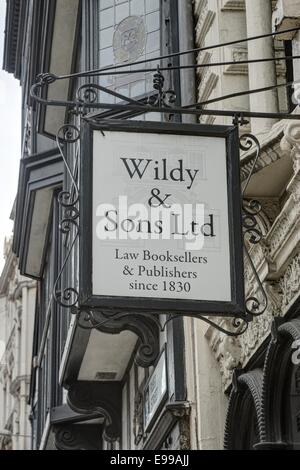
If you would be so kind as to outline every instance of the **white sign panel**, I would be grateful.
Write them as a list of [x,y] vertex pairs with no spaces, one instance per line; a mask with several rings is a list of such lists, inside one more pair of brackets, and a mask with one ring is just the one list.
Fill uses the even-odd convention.
[[[227,188],[226,155],[225,139],[194,136],[171,136],[164,134],[151,134],[106,132],[104,137],[99,131],[94,133],[94,142],[93,243],[93,286],[95,295],[158,297],[163,298],[230,301],[231,297]],[[204,220],[191,219],[182,224],[172,204],[191,206],[192,212],[198,203],[204,205]],[[162,217],[152,217],[149,201],[155,204],[168,204],[170,213],[170,232],[167,218],[164,226]],[[139,217],[139,210],[135,211],[136,203],[145,206],[145,216]],[[194,240],[186,237],[193,232]],[[197,238],[201,239],[197,250]],[[145,240],[138,236],[145,234]],[[128,215],[124,206],[128,205]],[[157,234],[159,238],[151,236]]]
[[92,129],[91,144],[92,189],[90,201],[91,209],[91,273],[92,297],[99,297],[196,301],[232,304],[234,286],[233,277],[232,242],[233,236],[230,230],[232,223],[232,195],[228,189],[229,185],[228,142],[227,136],[177,134],[158,131],[148,132],[135,131],[132,127],[123,131]]

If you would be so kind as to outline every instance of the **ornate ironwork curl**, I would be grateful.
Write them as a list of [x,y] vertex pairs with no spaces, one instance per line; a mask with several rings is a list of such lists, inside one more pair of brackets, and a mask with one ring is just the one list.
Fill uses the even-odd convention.
[[[154,314],[150,314],[146,312],[137,312],[139,313],[122,311],[116,312],[93,309],[84,308],[80,309],[74,308],[70,310],[72,314],[77,315],[77,322],[78,326],[83,329],[88,330],[96,329],[106,325],[112,321],[117,321],[125,317],[138,315],[140,317],[151,318],[160,330],[163,331],[163,328],[161,324],[158,316]],[[101,321],[98,321],[96,318],[97,314],[101,316]],[[83,318],[80,317],[83,315]]]
[[255,296],[251,296],[246,299],[245,306],[246,312],[254,317],[257,317],[263,314],[266,310],[268,306],[268,298],[265,290],[258,274],[255,266],[248,250],[245,243],[245,253],[252,270],[260,292],[262,296],[262,302]]
[[249,319],[245,316],[235,316],[232,320],[231,325],[235,331],[224,328],[219,324],[208,318],[202,315],[196,314],[170,314],[169,317],[164,324],[161,329],[161,331],[164,331],[168,323],[177,319],[181,317],[188,317],[197,319],[203,321],[219,331],[224,334],[231,337],[239,337],[245,333],[249,326]]
[[[87,330],[100,329],[113,321],[117,321],[125,317],[137,315],[146,319],[150,319],[155,322],[155,323],[161,332],[165,331],[167,324],[179,318],[188,317],[202,320],[225,334],[232,337],[237,337],[243,335],[249,326],[248,318],[241,316],[234,317],[231,322],[232,326],[236,331],[229,330],[222,327],[217,323],[208,318],[198,314],[170,314],[167,320],[162,325],[158,316],[149,313],[141,312],[137,313],[129,312],[109,312],[101,311],[102,320],[97,322],[95,311],[91,309],[85,310],[80,310],[75,308],[70,311],[77,316],[77,325],[81,328]],[[142,347],[144,354],[149,353],[150,349],[147,345],[143,345]]]
[[80,140],[80,131],[77,126],[69,124],[61,126],[57,133],[56,140],[57,146],[71,181],[71,188],[67,191],[65,190],[60,193],[58,200],[61,205],[66,208],[70,208],[74,206],[78,203],[79,197],[79,191],[78,186],[72,171],[66,157],[64,152],[64,148],[63,144],[73,144]]
[[60,78],[56,75],[52,73],[41,73],[43,74],[38,74],[36,80],[37,84],[44,85],[44,84],[48,85],[53,83],[59,79]]
[[75,235],[66,255],[60,271],[55,282],[53,291],[55,300],[61,307],[68,308],[74,307],[77,304],[79,296],[78,292],[75,288],[71,287],[67,287],[62,290],[58,288],[64,271],[72,252],[79,234],[79,227],[77,222],[78,214],[77,214],[72,218],[63,219],[60,224],[60,228],[63,233],[70,233],[73,227],[75,230]]
[[155,96],[151,96],[148,100],[148,104],[152,106],[156,106],[160,107],[164,106],[168,108],[173,106],[176,102],[177,97],[175,91],[170,89],[164,90],[165,79],[158,66],[157,72],[153,75],[153,88],[158,92]]
[[81,105],[93,107],[93,104],[97,103],[98,99],[99,92],[102,92],[112,96],[122,101],[126,102],[130,104],[138,105],[142,104],[139,101],[135,100],[108,88],[94,83],[88,83],[90,84],[85,84],[79,87],[76,94],[76,99]]
[[262,302],[254,295],[246,299],[245,304],[246,313],[254,317],[262,315],[266,310],[268,306],[268,298],[255,266],[248,249],[247,242],[253,245],[257,244],[263,239],[263,234],[258,223],[258,217],[262,209],[261,203],[257,200],[244,198],[252,177],[257,165],[261,150],[260,142],[253,134],[245,134],[240,137],[240,148],[244,151],[255,150],[255,154],[253,162],[242,193],[243,198],[242,205],[243,213],[242,220],[244,232],[244,250],[257,284],[262,296]]
[[159,354],[159,333],[161,326],[158,314],[120,311],[122,312],[105,311],[93,309],[77,309],[73,308],[71,312],[77,314],[77,325],[81,328],[88,330],[96,329],[104,333],[113,334],[118,334],[126,330],[130,331],[136,334],[140,340],[135,359],[136,363],[141,367],[147,367],[152,366]]
[[76,179],[71,169],[66,157],[64,144],[76,144],[80,138],[80,131],[77,126],[70,124],[66,124],[59,129],[56,136],[56,142],[71,182],[71,186],[69,190],[62,190],[58,196],[58,202],[62,208],[63,216],[59,226],[60,231],[65,235],[73,235],[73,237],[54,285],[53,294],[56,301],[61,307],[68,308],[74,307],[77,304],[79,296],[78,291],[73,287],[67,287],[63,289],[59,288],[62,276],[72,252],[79,234],[79,227],[78,223],[79,213],[77,206],[79,198],[79,191]]
[[244,151],[248,151],[253,149],[255,150],[255,154],[252,166],[246,181],[244,188],[242,192],[242,196],[244,197],[248,188],[251,179],[257,165],[261,150],[261,146],[259,140],[253,134],[247,133],[242,135],[241,134],[239,142],[240,148],[240,149]]
[[242,219],[244,231],[244,237],[252,244],[258,244],[262,239],[264,237],[258,224],[257,217],[260,213],[262,209],[261,203],[256,200],[249,200],[244,199],[242,207],[243,209],[243,214]]

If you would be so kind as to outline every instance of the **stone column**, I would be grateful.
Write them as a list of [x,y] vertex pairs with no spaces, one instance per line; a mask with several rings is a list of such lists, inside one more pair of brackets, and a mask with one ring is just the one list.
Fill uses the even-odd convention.
[[[256,36],[266,34],[272,32],[272,4],[271,0],[246,0],[246,9],[247,33],[248,37]],[[277,81],[276,76],[276,68],[274,62],[264,62],[260,63],[249,64],[249,89],[261,88],[276,85]],[[253,111],[274,113],[278,111],[278,95],[276,90],[272,91],[250,95],[250,110]],[[274,56],[274,49],[273,38],[271,37],[248,42],[248,59],[270,58]],[[253,118],[251,122],[252,132],[255,134],[260,134],[269,131],[276,121],[272,119],[261,119]]]

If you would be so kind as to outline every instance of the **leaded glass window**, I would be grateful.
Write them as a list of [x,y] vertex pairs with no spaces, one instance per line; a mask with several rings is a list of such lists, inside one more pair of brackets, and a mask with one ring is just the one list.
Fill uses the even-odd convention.
[[[133,62],[156,57],[160,55],[161,47],[161,36],[160,32],[161,22],[161,0],[98,0],[97,22],[98,42],[98,66],[103,67]],[[134,98],[140,98],[153,91],[153,73],[129,73],[136,69],[155,67],[158,63],[154,61],[147,64],[135,65],[122,69],[127,73],[118,76],[110,75],[106,77],[101,77],[100,81],[101,85],[106,86],[126,96]],[[117,99],[104,93],[99,98],[104,102],[113,102]]]

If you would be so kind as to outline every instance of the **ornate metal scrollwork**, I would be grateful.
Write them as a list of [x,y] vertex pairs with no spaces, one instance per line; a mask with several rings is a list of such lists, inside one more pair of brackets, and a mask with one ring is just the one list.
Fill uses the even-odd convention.
[[[55,282],[53,291],[56,302],[61,306],[65,308],[71,308],[77,304],[79,295],[77,290],[73,287],[68,287],[61,289],[59,287],[63,274],[73,250],[79,234],[79,224],[78,226],[79,211],[77,206],[79,199],[79,191],[75,176],[67,160],[64,145],[67,144],[75,144],[79,141],[80,135],[80,130],[74,125],[69,124],[61,127],[58,132],[56,138],[56,142],[71,182],[70,189],[61,191],[58,197],[58,202],[62,209],[62,218],[59,227],[61,232],[72,239],[69,246],[59,273]],[[77,149],[75,163],[75,167],[77,166],[79,155],[79,149]]]
[[110,89],[94,83],[88,83],[90,84],[85,84],[79,87],[76,94],[76,99],[82,106],[82,104],[93,107],[93,104],[98,102],[99,93],[102,92],[112,96],[126,103],[140,105],[140,102]]
[[171,90],[164,90],[165,79],[158,66],[157,71],[153,76],[153,87],[157,92],[156,96],[149,97],[148,102],[151,106],[166,107],[171,107],[175,105],[177,97],[175,91]]
[[84,329],[95,329],[105,333],[118,334],[126,330],[131,331],[137,335],[140,341],[136,355],[136,363],[141,367],[151,367],[159,355],[159,332],[161,328],[160,320],[158,315],[154,314],[127,312],[116,312],[93,309],[79,309],[81,310],[72,309],[73,313],[77,314],[77,322],[78,326]]
[[[231,319],[229,319],[231,324],[232,328],[228,329],[215,322],[211,319],[202,315],[198,314],[185,314],[184,316],[201,320],[219,331],[224,334],[231,337],[236,337],[240,336],[244,334],[248,328],[249,324],[249,319],[245,316],[236,316]],[[177,314],[170,314],[167,319],[162,328],[163,332],[168,323],[172,321],[177,320],[175,319],[181,316]],[[225,319],[228,320],[228,318]]]
[[255,154],[253,162],[242,193],[243,198],[242,203],[242,221],[244,232],[244,249],[247,260],[249,263],[261,294],[262,300],[259,300],[256,296],[252,296],[246,299],[245,304],[245,309],[247,313],[253,317],[261,316],[266,310],[268,305],[268,298],[250,254],[247,244],[257,245],[262,240],[263,234],[258,223],[258,218],[262,208],[261,203],[255,199],[250,199],[245,197],[251,178],[254,173],[261,151],[261,147],[258,139],[253,134],[245,134],[240,137],[240,147],[244,152],[255,148]]

